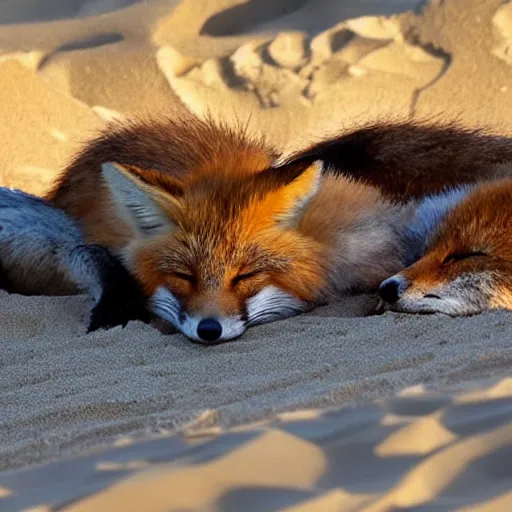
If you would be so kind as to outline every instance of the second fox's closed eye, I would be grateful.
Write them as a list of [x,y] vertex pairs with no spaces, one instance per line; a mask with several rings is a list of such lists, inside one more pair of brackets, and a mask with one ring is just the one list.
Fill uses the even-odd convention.
[[463,252],[453,253],[449,255],[443,260],[443,264],[448,263],[455,262],[467,259],[472,258],[487,256],[488,255],[484,252],[480,251],[475,251],[469,252]]

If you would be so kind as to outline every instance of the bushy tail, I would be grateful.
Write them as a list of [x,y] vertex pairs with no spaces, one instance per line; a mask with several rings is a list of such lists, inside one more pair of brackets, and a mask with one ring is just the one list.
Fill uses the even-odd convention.
[[366,126],[319,143],[293,155],[290,159],[323,160],[330,172],[339,172],[378,187],[388,196],[400,200],[439,192],[449,187],[499,176],[512,175],[512,138],[494,135],[481,130],[464,129],[454,124],[426,124],[414,121],[397,123],[378,123]]

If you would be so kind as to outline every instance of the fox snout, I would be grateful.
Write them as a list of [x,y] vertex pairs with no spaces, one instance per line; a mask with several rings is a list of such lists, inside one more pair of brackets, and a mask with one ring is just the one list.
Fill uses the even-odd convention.
[[419,313],[424,314],[443,313],[451,316],[468,315],[477,313],[498,305],[493,295],[495,288],[492,274],[488,272],[464,272],[449,278],[431,276],[427,280],[423,275],[419,278],[410,279],[401,273],[387,279],[379,286],[378,293],[384,304],[390,310],[408,313]]
[[240,315],[225,316],[199,315],[193,315],[183,312],[178,321],[178,326],[181,332],[186,335],[189,339],[205,344],[216,344],[237,338],[245,332],[246,328],[246,323]]
[[396,303],[407,289],[410,283],[404,276],[398,274],[389,278],[382,282],[378,289],[378,293],[380,298],[386,303],[391,305]]
[[150,298],[149,305],[152,312],[173,326],[190,339],[205,344],[216,344],[240,337],[248,327],[289,317],[308,310],[311,306],[294,296],[274,286],[267,286],[245,301],[240,311],[222,311],[218,308],[208,307],[190,309],[169,290],[164,287],[159,287]]
[[215,308],[208,308],[202,311],[196,310],[192,311],[184,306],[182,302],[166,288],[160,287],[152,296],[150,300],[150,308],[155,314],[175,327],[190,339],[205,344],[214,344],[237,338],[246,331],[246,322],[242,315],[234,313],[229,315],[214,311]]

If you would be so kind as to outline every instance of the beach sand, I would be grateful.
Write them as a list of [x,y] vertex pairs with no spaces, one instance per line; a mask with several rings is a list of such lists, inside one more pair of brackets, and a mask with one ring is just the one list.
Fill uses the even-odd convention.
[[[214,347],[195,345],[179,334],[165,335],[150,326],[132,321],[127,327],[85,335],[89,305],[86,297],[25,297],[0,293],[0,510],[167,511],[289,511],[510,510],[512,499],[512,318],[509,312],[492,312],[468,318],[395,314],[374,315],[375,296],[355,296],[296,318],[250,329],[241,340]],[[43,195],[81,143],[114,118],[171,114],[180,103],[199,116],[209,113],[226,121],[242,120],[288,152],[330,133],[383,117],[456,120],[467,126],[485,126],[497,133],[512,134],[512,3],[499,0],[394,1],[288,0],[273,1],[209,0],[51,0],[0,1],[0,137],[0,184]]]

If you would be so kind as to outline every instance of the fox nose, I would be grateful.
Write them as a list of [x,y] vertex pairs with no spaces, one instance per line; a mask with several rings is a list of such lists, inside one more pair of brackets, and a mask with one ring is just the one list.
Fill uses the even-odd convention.
[[381,299],[387,303],[392,304],[396,303],[401,295],[403,286],[404,284],[403,279],[398,276],[394,276],[389,278],[382,282],[378,289],[378,293]]
[[222,333],[222,327],[220,323],[215,319],[211,318],[207,318],[200,321],[197,328],[197,333],[199,338],[204,341],[209,342],[213,342],[219,339]]

